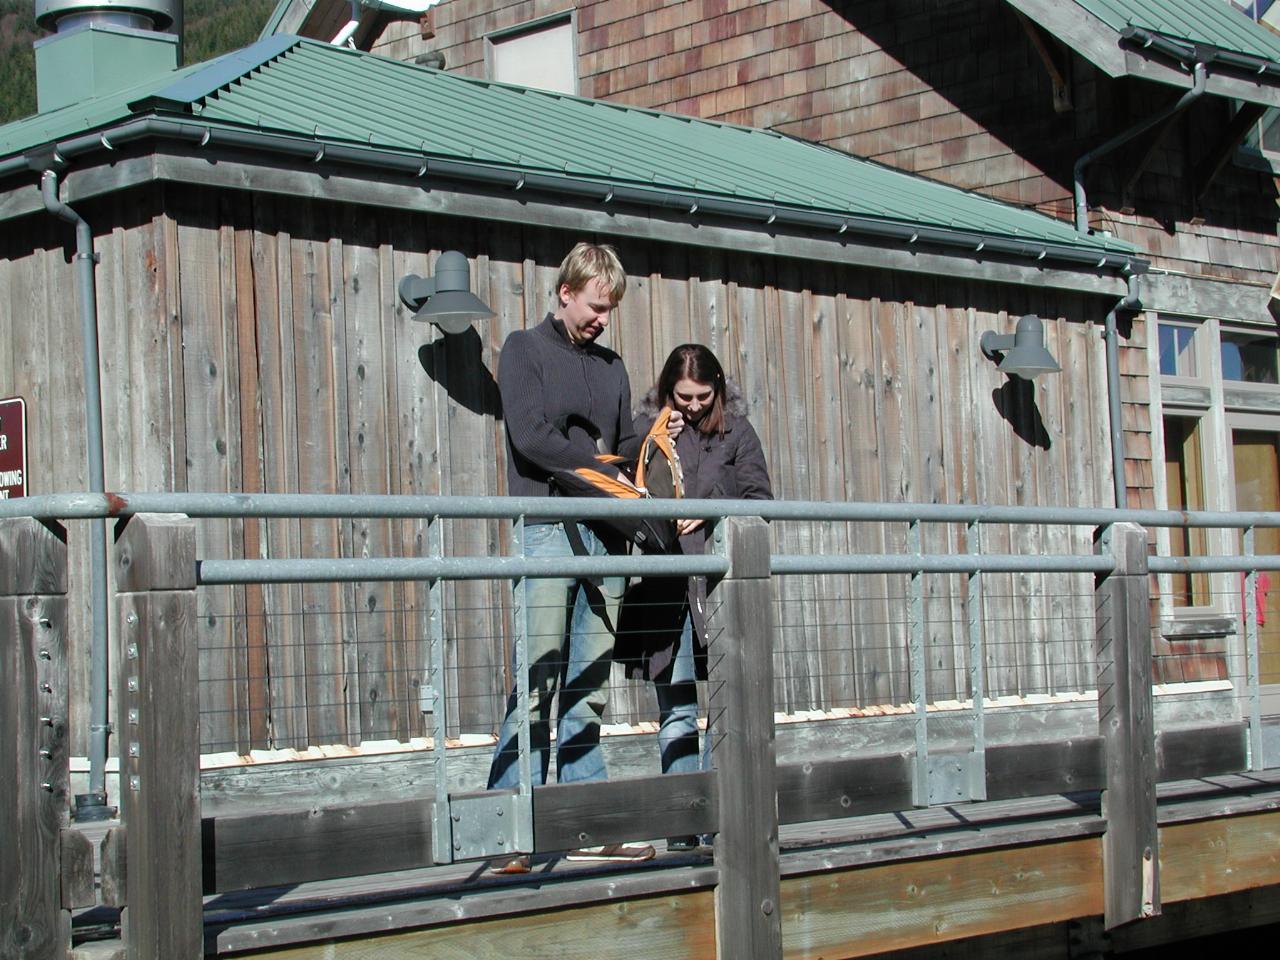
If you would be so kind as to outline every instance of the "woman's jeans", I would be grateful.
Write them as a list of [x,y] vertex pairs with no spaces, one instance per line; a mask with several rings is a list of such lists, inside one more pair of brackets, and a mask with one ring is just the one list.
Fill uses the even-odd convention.
[[[546,782],[550,761],[549,736],[553,696],[559,688],[557,736],[557,778],[561,782],[605,779],[607,775],[599,740],[601,718],[606,705],[615,639],[599,614],[606,613],[610,624],[617,623],[619,602],[626,582],[624,577],[590,578],[599,591],[593,599],[580,580],[528,578],[522,584],[528,643],[531,766],[535,785]],[[519,783],[517,693],[512,689],[487,782],[490,789],[515,787]],[[524,556],[566,558],[574,555],[562,523],[527,524],[524,531]],[[590,555],[606,555],[607,549],[590,529],[579,523],[582,541]],[[512,676],[516,675],[516,649],[512,648]]]
[[675,655],[664,671],[654,677],[655,689],[659,707],[659,730],[658,737],[662,773],[694,772],[710,768],[711,731],[708,726],[703,753],[700,762],[698,746],[698,708],[693,635],[691,618],[686,610],[682,629]]

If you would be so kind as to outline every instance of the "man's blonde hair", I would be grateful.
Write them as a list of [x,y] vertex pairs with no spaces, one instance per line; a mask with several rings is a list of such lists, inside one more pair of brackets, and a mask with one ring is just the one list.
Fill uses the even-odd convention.
[[555,289],[557,298],[562,287],[567,285],[572,294],[583,290],[592,279],[599,279],[615,305],[621,301],[626,289],[626,276],[616,251],[612,245],[578,242],[562,262]]

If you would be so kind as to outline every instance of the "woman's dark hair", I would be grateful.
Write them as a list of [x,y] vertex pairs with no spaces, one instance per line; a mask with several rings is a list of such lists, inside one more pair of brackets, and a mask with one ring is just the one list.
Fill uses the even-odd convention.
[[657,383],[658,400],[661,405],[674,406],[674,388],[681,379],[689,379],[698,383],[710,385],[713,389],[713,396],[709,409],[696,425],[701,433],[723,433],[725,424],[724,412],[726,387],[725,375],[720,363],[711,350],[702,344],[683,344],[673,350],[664,364]]

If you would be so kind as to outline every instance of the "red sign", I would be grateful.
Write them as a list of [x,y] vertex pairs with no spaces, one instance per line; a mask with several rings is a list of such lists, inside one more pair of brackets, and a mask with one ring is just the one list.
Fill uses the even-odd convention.
[[0,499],[24,498],[27,493],[27,470],[25,437],[26,421],[25,401],[21,398],[0,399]]

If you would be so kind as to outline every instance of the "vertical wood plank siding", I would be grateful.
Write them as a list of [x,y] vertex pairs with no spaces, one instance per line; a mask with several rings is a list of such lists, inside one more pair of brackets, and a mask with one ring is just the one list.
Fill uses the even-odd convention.
[[[108,489],[504,495],[503,431],[494,381],[506,335],[541,321],[561,256],[578,237],[557,231],[170,186],[83,206],[98,239]],[[1107,305],[1090,297],[620,239],[617,243],[630,275],[629,291],[605,339],[627,358],[637,402],[672,346],[691,340],[715,342],[762,438],[780,498],[1109,505],[1106,402],[1098,328]],[[206,751],[402,738],[424,734],[418,703],[428,612],[425,584],[201,589],[198,599],[203,741]],[[78,317],[65,238],[41,217],[6,233],[0,276],[13,333],[0,356],[0,393],[28,400],[32,494],[85,487]],[[905,578],[829,576],[777,582],[776,709],[790,711],[907,702]],[[989,682],[996,695],[1078,688],[1089,679],[1089,598],[1062,578],[1005,575],[986,579]],[[505,584],[468,583],[445,590],[451,733],[493,732],[507,678],[510,592]],[[272,520],[198,523],[201,557],[421,555],[428,549],[426,522]],[[471,258],[473,285],[497,315],[448,341],[399,307],[394,288],[405,273],[430,274],[439,252],[454,247]],[[928,577],[926,584],[930,697],[964,699],[969,681],[962,578]],[[1064,372],[1012,387],[977,348],[982,331],[1009,331],[1020,313],[1040,312]],[[777,550],[793,553],[903,550],[906,526],[772,524]],[[986,550],[1089,550],[1086,532],[1008,533],[996,527],[983,533]],[[510,530],[502,523],[446,523],[446,550],[480,555],[509,550]],[[614,718],[653,719],[652,693],[620,683],[610,705]],[[1126,413],[1134,430],[1147,430],[1141,364],[1126,367]],[[87,663],[87,603],[72,604],[71,664]],[[964,530],[927,530],[925,550],[963,551]],[[85,536],[72,524],[71,577],[86,578]],[[1144,326],[1137,324],[1125,349],[1143,350]],[[80,706],[71,727],[82,738],[88,724]],[[73,685],[86,690],[85,670],[74,667]]]

